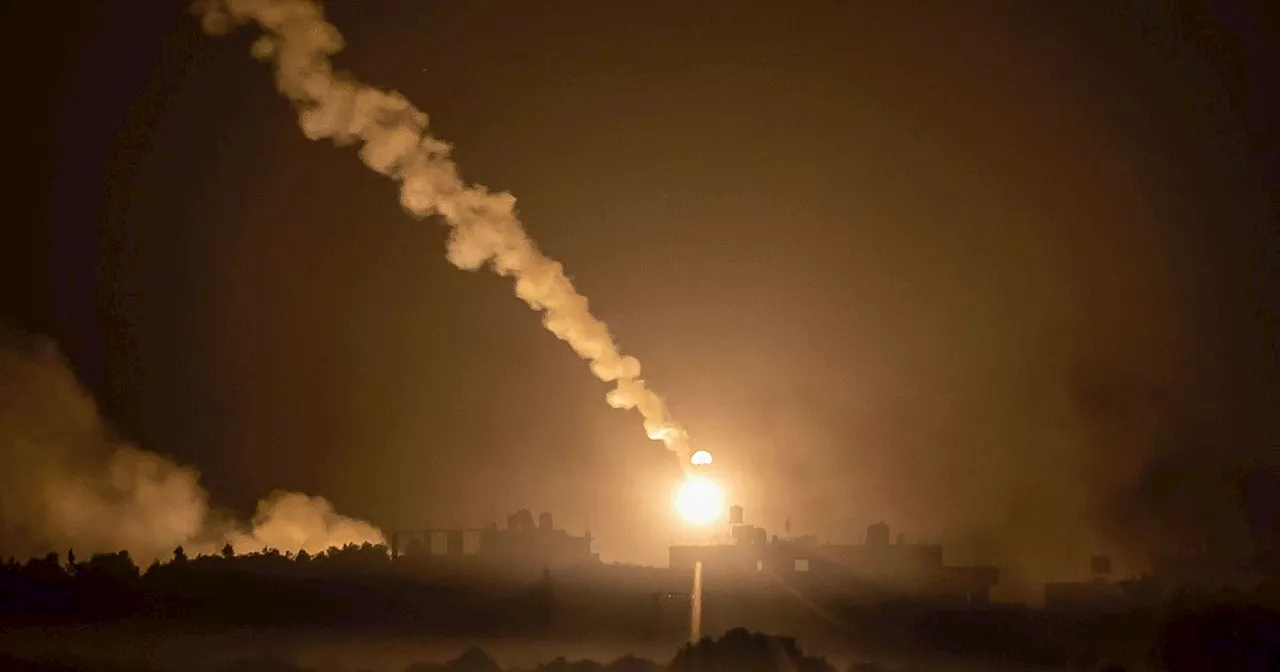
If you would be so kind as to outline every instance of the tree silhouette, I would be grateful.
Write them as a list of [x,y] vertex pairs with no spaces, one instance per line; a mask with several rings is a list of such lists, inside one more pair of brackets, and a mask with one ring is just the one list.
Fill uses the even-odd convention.
[[668,666],[669,672],[770,672],[782,670],[800,672],[835,672],[834,668],[823,659],[805,656],[792,638],[770,636],[741,629],[733,629],[718,640],[704,638],[695,644],[689,644],[682,648]]

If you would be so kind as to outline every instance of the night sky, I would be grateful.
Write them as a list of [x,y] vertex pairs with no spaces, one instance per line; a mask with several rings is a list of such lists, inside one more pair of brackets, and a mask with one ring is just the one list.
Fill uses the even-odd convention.
[[[1079,574],[1089,553],[1195,542],[1239,507],[1234,483],[1274,480],[1280,436],[1279,286],[1276,11],[1239,9],[1229,14],[1148,4],[1117,10],[852,3],[537,3],[342,0],[325,4],[348,44],[336,62],[366,82],[400,91],[430,114],[433,133],[450,142],[466,179],[513,193],[529,233],[558,260],[660,392],[757,523],[848,541],[881,518],[911,538],[946,542],[948,561],[996,561],[1037,577]],[[78,2],[3,10],[11,119],[0,321],[56,339],[121,436],[198,468],[216,504],[244,510],[275,487],[312,492],[382,526],[477,525],[524,506],[552,511],[571,532],[590,526],[604,559],[662,564],[677,530],[666,493],[680,473],[673,456],[645,438],[636,415],[607,407],[604,385],[490,272],[462,273],[444,260],[445,227],[402,214],[391,182],[361,166],[351,150],[305,140],[265,66],[247,55],[253,30],[210,39],[180,4]]]

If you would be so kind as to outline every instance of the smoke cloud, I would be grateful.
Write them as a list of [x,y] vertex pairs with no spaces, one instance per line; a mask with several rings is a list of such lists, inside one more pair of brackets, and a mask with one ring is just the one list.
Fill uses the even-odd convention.
[[277,491],[260,501],[249,532],[232,535],[231,543],[236,547],[250,549],[263,547],[304,550],[313,554],[321,552],[330,547],[374,541],[382,542],[382,534],[368,523],[337,514],[330,503],[322,498],[294,492]]
[[218,34],[252,21],[265,32],[251,47],[254,57],[274,64],[276,87],[296,106],[303,135],[312,140],[329,139],[339,146],[358,144],[360,160],[368,167],[399,182],[401,206],[417,219],[438,214],[451,228],[447,259],[461,270],[476,270],[487,264],[495,273],[515,279],[515,295],[543,314],[543,325],[588,362],[595,377],[615,385],[606,398],[614,408],[639,410],[649,439],[659,440],[683,458],[688,458],[688,435],[684,428],[671,418],[662,399],[645,385],[638,359],[621,353],[606,325],[590,312],[587,298],[578,292],[560,264],[541,253],[516,217],[514,196],[463,182],[450,155],[451,145],[432,136],[427,130],[428,116],[398,93],[381,90],[334,71],[330,57],[342,49],[343,39],[335,27],[325,20],[321,7],[311,0],[202,0],[193,7],[207,33]]
[[338,515],[327,500],[298,493],[276,492],[259,502],[255,518],[246,526],[210,508],[208,493],[201,487],[197,470],[117,439],[100,416],[92,396],[82,388],[56,345],[47,339],[0,329],[0,461],[0,554],[24,557],[72,548],[83,555],[127,549],[139,563],[168,557],[178,545],[191,554],[215,552],[228,542],[241,552],[270,547],[286,551],[306,550],[313,553],[348,543],[381,542],[383,535],[370,524]]

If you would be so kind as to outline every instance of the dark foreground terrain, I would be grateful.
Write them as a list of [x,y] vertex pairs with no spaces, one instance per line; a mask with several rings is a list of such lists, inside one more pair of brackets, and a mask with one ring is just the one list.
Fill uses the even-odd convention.
[[[0,634],[0,670],[19,672],[127,671],[222,672],[669,672],[887,672],[891,670],[983,671],[1002,670],[1280,670],[1280,639],[1275,612],[1265,616],[1269,621],[1246,621],[1262,615],[1218,611],[1190,615],[1171,624],[1161,645],[1130,660],[1100,660],[1092,663],[1036,664],[1001,655],[973,656],[934,650],[861,655],[848,650],[823,654],[804,651],[793,638],[763,635],[739,629],[662,651],[652,644],[620,642],[492,640],[480,642],[378,637],[328,630],[237,629],[197,632],[172,627],[120,624],[83,627],[25,628]],[[1010,641],[1010,633],[988,632],[983,635],[997,641]]]
[[[179,549],[172,560],[140,571],[126,553],[98,555],[82,563],[53,556],[0,566],[0,670],[294,671],[339,672],[498,672],[505,670],[648,672],[659,670],[859,670],[1280,670],[1280,616],[1274,609],[1274,582],[1251,593],[1183,594],[1143,607],[1067,614],[1020,608],[972,607],[903,600],[870,603],[794,584],[774,590],[706,590],[701,632],[716,635],[689,646],[690,597],[665,585],[664,573],[618,571],[457,573],[392,562],[384,548],[351,546],[316,556],[293,557],[273,552],[188,558]],[[749,632],[790,633],[797,640]]]

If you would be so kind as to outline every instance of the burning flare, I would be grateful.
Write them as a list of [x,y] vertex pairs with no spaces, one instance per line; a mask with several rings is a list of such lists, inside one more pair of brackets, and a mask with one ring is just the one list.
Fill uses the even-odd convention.
[[688,476],[677,490],[675,501],[675,509],[682,519],[693,525],[705,525],[717,521],[724,509],[724,494],[720,486],[707,478],[699,476]]
[[487,264],[495,273],[514,278],[516,295],[534,309],[543,312],[543,325],[587,361],[598,379],[616,384],[606,397],[612,407],[640,411],[648,438],[661,441],[683,459],[688,456],[688,437],[684,428],[670,417],[662,399],[645,385],[638,359],[621,353],[606,325],[590,312],[587,299],[577,291],[559,263],[541,253],[516,217],[514,196],[465,183],[450,155],[451,145],[427,133],[428,116],[398,93],[381,90],[334,71],[330,58],[343,47],[343,39],[314,0],[199,0],[193,7],[207,33],[219,34],[247,22],[256,22],[265,33],[253,43],[251,54],[274,65],[276,88],[295,105],[303,134],[311,140],[329,139],[339,146],[358,144],[360,160],[368,167],[400,183],[400,204],[416,218],[438,215],[452,228],[446,257],[459,269],[475,270]]

